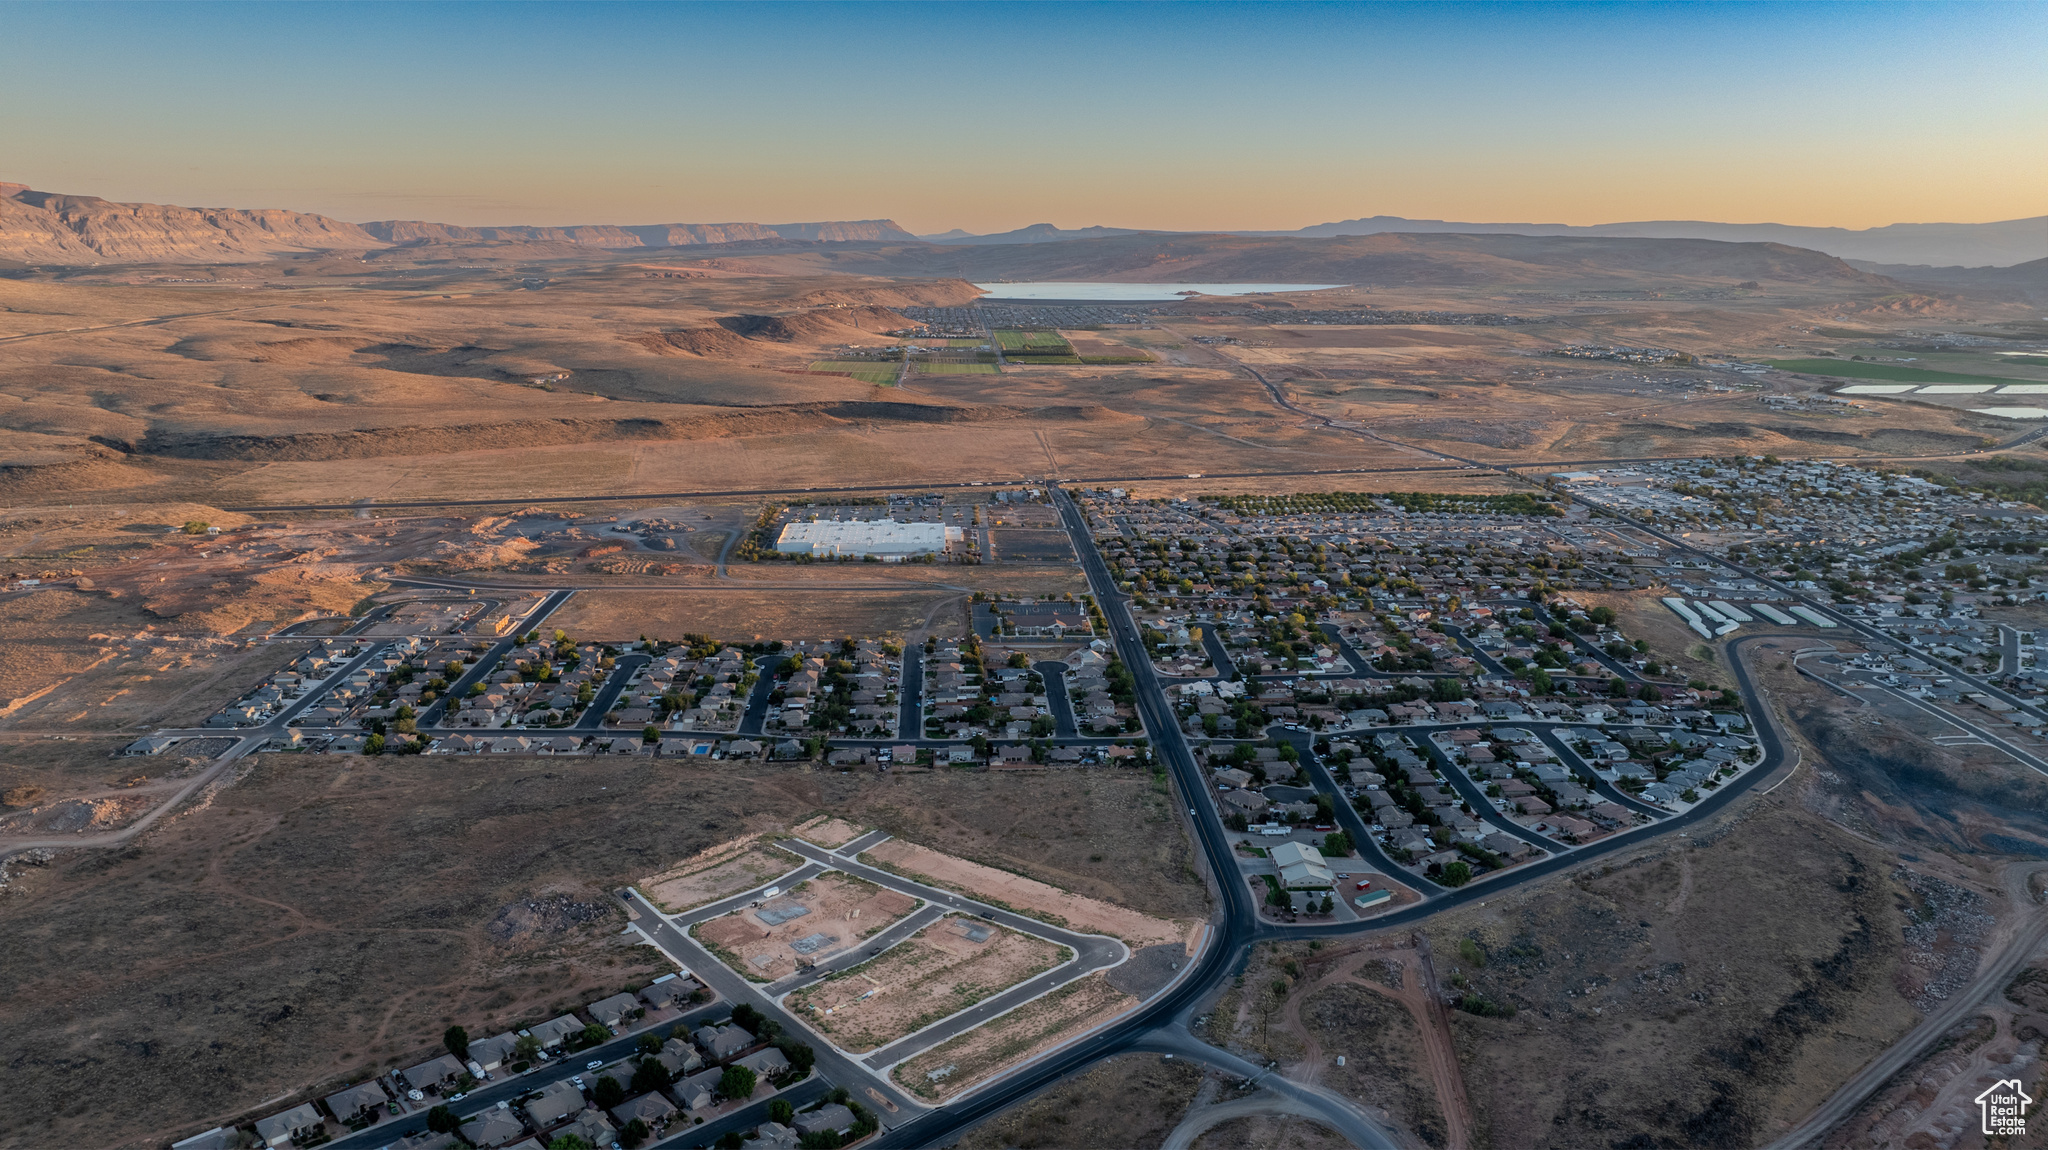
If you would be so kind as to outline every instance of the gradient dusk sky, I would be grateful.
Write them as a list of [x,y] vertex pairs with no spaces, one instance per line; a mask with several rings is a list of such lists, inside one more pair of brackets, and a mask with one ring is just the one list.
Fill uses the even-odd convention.
[[1863,227],[1906,221],[1990,221],[2048,212],[2048,4],[1238,5],[1164,2],[1145,4],[690,5],[12,4],[0,9],[0,179],[111,199],[317,211],[348,220],[421,218],[473,225],[893,218],[914,231],[999,230],[1024,225],[1277,229],[1374,214],[1460,220],[1575,223],[1674,218]]

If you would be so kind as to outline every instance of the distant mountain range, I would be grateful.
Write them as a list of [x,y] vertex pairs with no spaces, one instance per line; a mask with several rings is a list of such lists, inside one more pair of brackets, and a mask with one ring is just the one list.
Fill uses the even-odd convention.
[[[2048,216],[1984,224],[1901,224],[1862,230],[1671,221],[1588,226],[1466,223],[1381,216],[1329,223],[1293,231],[1177,232],[1104,227],[1063,229],[1047,223],[983,236],[958,230],[918,238],[888,219],[770,224],[750,223],[471,227],[426,221],[345,222],[316,214],[274,209],[225,209],[130,203],[34,190],[25,185],[0,183],[0,259],[31,263],[70,264],[145,262],[223,263],[326,250],[364,251],[404,246],[521,245],[537,259],[570,256],[575,249],[632,250],[768,241],[950,246],[976,249],[1131,240],[1165,245],[1194,238],[1320,240],[1410,234],[1720,241],[1785,245],[1883,267],[1891,275],[1910,265],[1943,269],[1946,280],[1960,283],[1959,268],[2006,268],[2048,258]],[[1124,259],[1121,248],[1038,262],[1086,267],[1101,257]],[[1329,260],[1305,249],[1295,254],[1313,264]]]
[[236,262],[318,250],[372,250],[408,244],[527,244],[623,249],[684,246],[775,239],[816,242],[887,241],[917,243],[913,235],[889,220],[835,221],[783,224],[734,223],[473,228],[422,221],[377,221],[359,225],[316,214],[271,209],[245,210],[113,202],[95,197],[42,192],[17,183],[0,183],[0,258],[30,263],[77,264],[104,262]]
[[[1815,250],[1842,258],[1891,265],[2006,267],[2048,257],[2048,216],[1980,224],[1898,224],[1860,230],[1770,224],[1727,224],[1699,221],[1655,221],[1582,226],[1524,223],[1477,223],[1376,216],[1316,225],[1293,231],[1234,230],[1221,235],[1320,238],[1396,233],[1496,234],[1671,239],[1703,239],[1730,242],[1771,242]],[[919,237],[927,242],[948,245],[1026,244],[1138,234],[1179,235],[1220,233],[1177,233],[1103,227],[1064,229],[1045,223],[1000,233],[975,235],[959,230]]]

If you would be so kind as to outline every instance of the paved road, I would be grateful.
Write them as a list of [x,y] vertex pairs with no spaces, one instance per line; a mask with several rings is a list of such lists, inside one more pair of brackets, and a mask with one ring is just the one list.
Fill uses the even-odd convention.
[[1462,628],[1447,623],[1441,625],[1443,632],[1455,640],[1460,648],[1472,657],[1487,673],[1511,679],[1514,675],[1489,654],[1467,638]]
[[899,683],[899,715],[897,732],[900,738],[921,739],[924,735],[923,710],[923,689],[924,673],[922,648],[913,645],[906,647],[902,663],[902,671]]
[[1031,666],[1044,680],[1048,706],[1055,723],[1055,737],[1062,739],[1078,739],[1080,735],[1071,699],[1064,678],[1068,668],[1064,662],[1044,661]]
[[[626,688],[635,673],[652,661],[650,654],[630,654],[617,657],[612,672],[594,693],[592,701],[571,729],[582,731],[595,731],[603,728],[603,724],[613,705]],[[630,732],[617,731],[621,734]]]
[[780,685],[774,674],[789,657],[781,655],[768,655],[756,659],[758,678],[752,689],[737,734],[759,736],[765,733],[765,721],[771,704],[770,697]]
[[[651,1032],[665,1037],[680,1026],[685,1035],[701,1023],[725,1017],[732,1004],[715,1002],[686,1012],[680,1019],[634,1029],[600,1046],[543,1062],[524,1074],[496,1073],[495,1080],[467,1093],[461,1101],[448,1106],[461,1119],[496,1108],[498,1102],[510,1100],[571,1077],[589,1073],[584,1069],[589,1061],[601,1060],[609,1065],[635,1054],[640,1035]],[[409,1132],[425,1132],[425,1110],[388,1118],[372,1127],[336,1138],[325,1145],[331,1150],[372,1150],[390,1145]]]
[[548,596],[505,637],[495,642],[486,653],[475,659],[460,678],[439,698],[417,717],[416,724],[421,727],[436,727],[451,702],[465,698],[472,685],[485,682],[511,650],[517,646],[520,635],[537,628],[574,595],[574,589],[556,591]]
[[955,912],[974,916],[1001,926],[1051,939],[1075,952],[1070,962],[860,1058],[864,1065],[879,1072],[1036,997],[1094,971],[1121,964],[1129,957],[1128,947],[1116,939],[1063,929],[969,897],[915,882],[854,860],[859,851],[837,853],[795,840],[784,840],[777,844],[821,865],[833,866],[865,880],[923,899],[938,913]]
[[1535,727],[1533,732],[1559,756],[1561,762],[1572,768],[1577,777],[1602,797],[1629,810],[1660,818],[1669,817],[1670,811],[1643,802],[1626,793],[1613,783],[1599,776],[1595,768],[1580,755],[1559,732],[1557,727]]
[[1564,849],[1563,844],[1511,821],[1496,807],[1479,786],[1470,779],[1432,739],[1422,737],[1414,740],[1423,754],[1432,760],[1451,786],[1479,818],[1499,830],[1548,852],[1557,852]]
[[[622,896],[639,930],[681,967],[690,971],[729,1004],[746,1002],[781,1024],[786,1033],[804,1036],[816,1050],[818,1071],[826,1078],[854,1089],[856,1084],[871,1085],[882,1091],[898,1109],[921,1109],[915,1101],[889,1083],[878,1080],[850,1057],[820,1039],[759,986],[738,975],[687,936],[688,925],[744,907],[761,896],[759,888],[671,919],[652,910],[635,891]],[[789,886],[820,873],[825,868],[811,863],[777,879],[775,885]],[[898,1117],[880,1108],[877,1114],[885,1126]]]
[[1210,658],[1217,679],[1230,680],[1236,675],[1237,669],[1218,630],[1220,624],[1212,624],[1203,626],[1203,646]]
[[1387,855],[1371,832],[1369,823],[1340,790],[1333,776],[1313,749],[1313,738],[1305,732],[1289,731],[1280,733],[1295,746],[1315,788],[1332,799],[1337,822],[1351,838],[1355,849],[1365,864],[1396,880],[1412,886],[1426,897],[1442,889],[1425,877],[1410,873]]
[[2015,905],[2028,907],[2028,919],[1996,960],[1981,969],[1969,984],[1950,996],[1943,1005],[1869,1063],[1791,1131],[1769,1144],[1768,1150],[1794,1150],[1818,1144],[1832,1129],[1851,1116],[1876,1092],[1978,1009],[1983,1000],[2004,989],[2026,963],[2038,955],[2048,941],[2048,911],[2031,898],[2025,875],[2038,868],[2038,864],[2021,864],[2011,872],[2020,877],[2013,892]]

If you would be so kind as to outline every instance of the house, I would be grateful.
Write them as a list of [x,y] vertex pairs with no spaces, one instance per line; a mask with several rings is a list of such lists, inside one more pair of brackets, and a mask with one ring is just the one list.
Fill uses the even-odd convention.
[[[231,1150],[240,1143],[239,1132],[222,1127],[215,1128],[173,1143],[171,1150]],[[788,1145],[793,1148],[797,1143],[792,1141]]]
[[622,1128],[636,1119],[643,1122],[650,1128],[657,1128],[677,1112],[675,1106],[665,1097],[659,1093],[649,1093],[626,1101],[610,1111],[611,1117]]
[[515,1052],[518,1040],[514,1034],[509,1032],[472,1042],[469,1047],[469,1059],[475,1062],[486,1072],[495,1071],[507,1063],[515,1060]]
[[740,1027],[729,1024],[721,1027],[706,1025],[693,1033],[692,1038],[711,1061],[724,1061],[755,1043],[754,1036]]
[[1268,853],[1280,871],[1280,884],[1287,889],[1326,888],[1334,886],[1334,876],[1320,852],[1314,847],[1290,841],[1277,844]]
[[703,1060],[695,1048],[682,1040],[672,1037],[666,1041],[654,1057],[667,1071],[672,1078],[697,1071],[703,1067]]
[[451,1054],[443,1054],[404,1071],[405,1078],[414,1088],[422,1090],[449,1085],[459,1079],[467,1072],[462,1062]]
[[771,1121],[762,1124],[756,1128],[753,1141],[758,1150],[796,1150],[802,1138],[795,1130],[776,1122]]
[[661,1009],[672,1005],[679,1008],[689,1003],[691,996],[702,988],[693,978],[671,974],[662,976],[638,992],[638,998],[650,1009]]
[[593,1108],[583,1110],[574,1122],[556,1131],[550,1132],[550,1141],[569,1135],[580,1137],[594,1147],[609,1147],[617,1141],[617,1128],[603,1112]]
[[633,1011],[642,1009],[642,1003],[632,994],[620,993],[587,1005],[587,1011],[594,1020],[607,1027],[617,1030]]
[[1526,857],[1535,851],[1536,847],[1521,838],[1502,832],[1494,832],[1484,836],[1480,843],[1485,849],[1510,860],[1519,860]]
[[371,1112],[381,1110],[389,1101],[389,1097],[377,1081],[371,1080],[328,1096],[324,1101],[330,1113],[343,1124],[349,1124],[364,1116],[366,1111]]
[[581,1032],[585,1025],[572,1015],[564,1015],[529,1028],[529,1034],[540,1042],[543,1049],[555,1049],[561,1047],[568,1037]]
[[493,1108],[484,1111],[461,1124],[459,1132],[473,1146],[485,1150],[506,1146],[525,1137],[525,1128],[509,1111]]
[[151,736],[138,739],[126,746],[122,753],[131,756],[153,756],[163,752],[178,740],[172,737]]
[[1033,765],[1030,748],[1025,746],[1005,745],[995,749],[996,753],[991,765],[1002,767],[1027,767]]
[[722,1069],[713,1067],[696,1072],[673,1084],[670,1089],[670,1094],[683,1109],[693,1112],[709,1109],[713,1104]]
[[266,1146],[275,1147],[318,1133],[324,1128],[324,1119],[312,1104],[308,1103],[257,1121],[255,1125],[256,1133]]
[[815,1110],[797,1114],[790,1125],[801,1135],[807,1136],[826,1131],[842,1133],[852,1127],[856,1120],[850,1109],[838,1103],[830,1103]]
[[759,1079],[765,1080],[790,1068],[790,1063],[782,1051],[771,1046],[737,1060],[734,1064],[754,1071]]
[[582,1091],[566,1080],[551,1083],[540,1091],[539,1095],[524,1105],[528,1119],[536,1129],[544,1129],[582,1110],[585,1105]]
[[1227,806],[1245,814],[1256,814],[1264,811],[1268,804],[1264,796],[1255,791],[1238,789],[1221,794],[1221,801]]
[[465,1145],[451,1133],[440,1133],[423,1132],[403,1137],[391,1146],[390,1150],[465,1150]]

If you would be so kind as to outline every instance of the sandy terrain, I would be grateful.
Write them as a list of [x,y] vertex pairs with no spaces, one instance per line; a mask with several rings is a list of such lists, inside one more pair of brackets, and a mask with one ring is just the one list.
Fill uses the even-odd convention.
[[1138,911],[1067,892],[1035,880],[951,856],[893,838],[862,854],[862,860],[881,864],[920,881],[966,893],[1070,929],[1106,934],[1121,939],[1133,948],[1171,942],[1186,942],[1193,936],[1189,925],[1152,917]]
[[1067,948],[969,917],[949,915],[872,960],[791,995],[786,1004],[843,1050],[867,1053],[1057,966],[1073,956]]
[[895,1068],[891,1078],[924,1100],[941,1101],[1003,1070],[1093,1028],[1138,1005],[1138,1000],[1112,988],[1099,972],[1077,980],[965,1034],[927,1050]]
[[758,981],[771,981],[794,972],[801,965],[840,953],[916,910],[919,900],[835,871],[800,883],[757,907],[736,911],[692,927],[692,935],[741,973]]
[[864,833],[864,828],[833,816],[819,816],[792,829],[791,834],[813,844],[830,849],[836,848]]
[[[453,761],[413,771],[419,760],[323,759],[279,754],[248,764],[247,777],[202,809],[164,821],[121,850],[62,854],[45,866],[20,867],[0,902],[0,1055],[9,1067],[7,1145],[154,1147],[239,1116],[253,1117],[440,1050],[442,1030],[453,1021],[485,1035],[572,1009],[672,969],[619,933],[624,921],[607,892],[642,872],[649,857],[737,836],[758,813],[802,801],[778,789],[787,775],[608,759]],[[91,1074],[101,1106],[77,1108],[79,1075]]]
[[727,844],[705,856],[686,861],[661,874],[641,880],[640,887],[657,906],[674,915],[753,888],[803,865],[803,860],[779,848],[757,841],[749,841],[738,844]]
[[1157,1147],[1175,1125],[1200,1087],[1203,1076],[1198,1066],[1185,1060],[1165,1061],[1152,1054],[1129,1054],[1106,1060],[972,1129],[956,1145],[962,1150],[1042,1150],[1083,1145],[1109,1147]]

